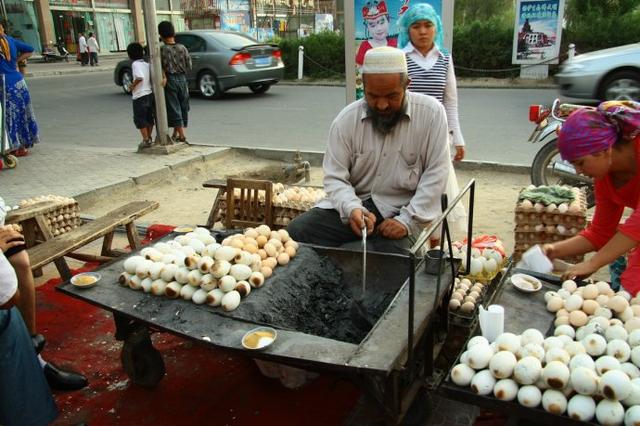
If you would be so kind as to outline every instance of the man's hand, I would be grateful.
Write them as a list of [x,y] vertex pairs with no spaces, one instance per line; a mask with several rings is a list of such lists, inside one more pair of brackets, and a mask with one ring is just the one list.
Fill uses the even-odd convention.
[[395,219],[388,218],[384,220],[379,226],[377,230],[383,237],[390,239],[402,239],[408,235],[408,231],[406,227],[401,223]]
[[454,161],[460,161],[464,159],[465,153],[465,148],[462,144],[461,146],[455,146],[455,148],[456,152],[454,157]]
[[0,251],[5,252],[10,248],[24,244],[24,237],[20,233],[16,231],[11,227],[7,226],[3,227],[0,227]]
[[376,219],[375,215],[370,212],[366,212],[360,208],[356,208],[351,211],[349,219],[349,223],[352,230],[355,234],[361,237],[362,235],[361,231],[363,227],[363,219],[366,223],[367,229],[367,234],[370,235],[373,231],[375,225]]

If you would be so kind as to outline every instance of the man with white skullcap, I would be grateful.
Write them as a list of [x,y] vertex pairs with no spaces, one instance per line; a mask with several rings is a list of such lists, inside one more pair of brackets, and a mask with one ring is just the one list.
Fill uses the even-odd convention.
[[327,246],[360,247],[362,226],[366,223],[370,250],[403,253],[415,240],[424,227],[441,214],[440,200],[449,171],[449,151],[445,110],[435,98],[407,91],[408,80],[405,54],[401,50],[391,47],[379,47],[367,51],[362,69],[365,97],[345,107],[332,123],[323,164],[324,172],[324,185],[327,196],[317,206],[289,223],[288,230],[297,241]]

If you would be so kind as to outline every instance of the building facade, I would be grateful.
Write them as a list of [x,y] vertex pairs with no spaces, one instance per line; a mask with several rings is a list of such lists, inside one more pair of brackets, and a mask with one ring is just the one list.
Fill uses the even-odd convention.
[[[61,40],[70,52],[76,52],[79,32],[95,34],[102,51],[124,51],[129,43],[136,41],[144,42],[145,36],[142,0],[0,0],[4,4],[5,17],[10,27],[10,33],[31,44],[39,51],[46,45],[51,47]],[[158,21],[167,20],[172,21],[178,32],[185,28],[184,15],[180,7],[180,0],[155,0]]]

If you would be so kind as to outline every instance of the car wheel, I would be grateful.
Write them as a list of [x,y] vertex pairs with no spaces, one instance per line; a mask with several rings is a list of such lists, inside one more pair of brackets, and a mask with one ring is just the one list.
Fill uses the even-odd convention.
[[201,95],[206,98],[211,99],[219,99],[223,94],[216,77],[212,72],[206,71],[201,74],[198,79],[198,89]]
[[640,73],[630,70],[616,71],[610,75],[603,81],[600,92],[599,98],[603,100],[627,100],[640,101]]
[[133,81],[132,72],[130,69],[126,68],[121,71],[120,76],[120,80],[122,87],[123,90],[125,94],[130,94],[129,86]]
[[261,94],[266,92],[270,89],[271,85],[266,83],[262,83],[260,84],[253,84],[249,85],[249,88],[253,93],[257,94]]

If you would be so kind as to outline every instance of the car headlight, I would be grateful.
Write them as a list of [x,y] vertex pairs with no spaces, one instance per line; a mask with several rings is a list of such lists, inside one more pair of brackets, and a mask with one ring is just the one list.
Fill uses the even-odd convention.
[[578,72],[586,68],[583,64],[575,63],[567,63],[562,67],[561,72],[564,73]]

